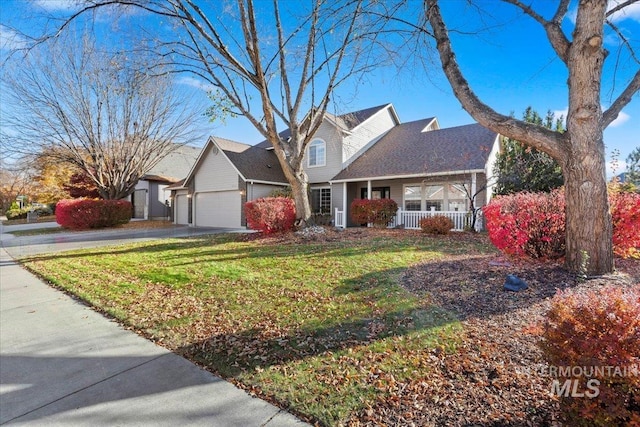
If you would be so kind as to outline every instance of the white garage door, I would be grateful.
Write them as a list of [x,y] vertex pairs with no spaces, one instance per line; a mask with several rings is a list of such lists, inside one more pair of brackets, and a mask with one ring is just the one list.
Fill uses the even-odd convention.
[[239,191],[225,191],[221,192],[214,192],[200,193],[196,194],[195,207],[195,215],[194,222],[195,226],[204,227],[223,227],[236,228],[241,227],[241,197]]
[[175,207],[176,223],[185,225],[188,224],[188,197],[185,195],[177,195],[175,201],[176,204]]

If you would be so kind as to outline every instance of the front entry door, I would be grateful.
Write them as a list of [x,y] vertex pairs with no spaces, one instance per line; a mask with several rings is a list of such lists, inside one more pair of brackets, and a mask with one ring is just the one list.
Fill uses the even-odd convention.
[[[372,195],[371,199],[389,199],[390,197],[390,187],[373,187],[372,190]],[[362,188],[361,191],[361,199],[367,199],[367,188]]]

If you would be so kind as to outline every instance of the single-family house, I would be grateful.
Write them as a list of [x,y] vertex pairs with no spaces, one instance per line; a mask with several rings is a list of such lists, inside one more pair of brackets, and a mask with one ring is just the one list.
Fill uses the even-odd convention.
[[171,192],[166,188],[184,178],[192,168],[202,148],[185,145],[181,145],[156,164],[150,171],[141,177],[130,197],[133,207],[133,218],[142,219],[165,219],[171,217],[171,210],[169,202]]
[[[393,225],[415,228],[422,217],[438,212],[452,217],[458,229],[462,227],[473,196],[475,208],[484,205],[490,200],[493,181],[493,167],[500,145],[499,135],[477,124],[441,129],[435,117],[401,124],[392,103],[341,115],[328,114],[307,148],[304,168],[309,178],[311,202],[315,212],[330,214],[336,226],[358,225],[350,222],[350,204],[356,198],[392,198],[401,207]],[[245,202],[269,195],[274,190],[288,185],[274,152],[268,140],[252,146],[211,136],[184,182],[171,187],[174,200],[176,223],[215,227],[241,227],[246,225],[243,208]],[[285,139],[289,134],[286,129],[279,135]]]

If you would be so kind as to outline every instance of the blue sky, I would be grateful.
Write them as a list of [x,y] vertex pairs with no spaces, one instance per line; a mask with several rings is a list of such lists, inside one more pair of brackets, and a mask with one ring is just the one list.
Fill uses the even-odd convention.
[[[544,115],[548,109],[562,114],[567,109],[566,68],[555,56],[538,24],[524,16],[511,6],[502,5],[494,0],[481,0],[477,2],[478,8],[469,7],[467,0],[447,0],[442,6],[444,16],[450,29],[458,31],[452,38],[459,63],[473,89],[485,102],[501,113],[514,113],[518,118],[528,105]],[[392,102],[403,122],[437,116],[442,128],[472,123],[473,119],[463,110],[451,90],[433,53],[425,49],[414,56],[422,61],[410,61],[400,69],[386,67],[371,73],[362,81],[341,86],[334,96],[338,114]],[[12,48],[24,41],[12,32],[13,27],[35,36],[45,30],[45,25],[56,23],[39,18],[44,13],[59,16],[69,13],[69,0],[11,0],[0,3],[0,46],[3,57]],[[634,148],[640,146],[640,95],[636,94],[620,116],[605,132],[605,142],[608,159],[614,150],[619,150],[621,164],[617,172],[624,170],[624,160]],[[639,65],[628,61],[625,55],[618,57],[619,41],[613,34],[607,34],[606,46],[610,53],[609,62],[617,63],[615,85],[612,77],[614,69],[610,67],[605,70],[608,78],[603,83],[603,107],[607,107],[612,93],[616,96]],[[249,143],[259,143],[263,138],[245,118],[227,118],[224,123],[203,123],[205,133]],[[640,53],[640,2],[627,9],[627,14],[616,17],[615,22]],[[534,2],[534,8],[542,7],[542,14],[548,17],[555,2],[545,0]],[[194,79],[179,75],[178,84],[186,89],[194,84]],[[421,2],[410,1],[410,8],[421,8]],[[572,24],[569,16],[564,25],[569,29]],[[106,38],[111,30],[104,30]]]

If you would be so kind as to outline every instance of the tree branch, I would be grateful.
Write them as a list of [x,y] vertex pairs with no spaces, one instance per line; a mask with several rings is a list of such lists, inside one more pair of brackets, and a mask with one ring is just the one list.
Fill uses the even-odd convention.
[[548,40],[556,53],[566,65],[568,62],[569,49],[571,44],[563,32],[561,26],[562,18],[566,15],[569,4],[569,0],[563,0],[560,4],[554,16],[551,21],[547,20],[533,10],[531,7],[524,4],[519,0],[502,0],[505,2],[513,5],[517,7],[540,24],[544,29],[547,35]]
[[640,70],[638,70],[628,85],[607,110],[602,113],[601,125],[605,128],[616,119],[621,111],[631,100],[634,94],[640,90]]
[[500,114],[482,102],[472,90],[463,75],[456,61],[446,27],[444,23],[436,0],[426,0],[426,13],[434,34],[443,69],[457,97],[466,111],[482,125],[505,136],[515,139],[546,152],[554,158],[560,159],[564,156],[561,146],[563,142],[562,135],[540,126],[523,122],[512,117]]

